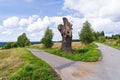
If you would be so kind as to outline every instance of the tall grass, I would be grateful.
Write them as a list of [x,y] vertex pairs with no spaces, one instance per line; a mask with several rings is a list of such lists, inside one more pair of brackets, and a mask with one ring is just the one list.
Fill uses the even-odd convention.
[[15,48],[17,49],[2,50],[0,51],[0,55],[3,55],[1,56],[0,57],[0,63],[4,64],[2,65],[0,65],[1,66],[0,69],[0,77],[6,77],[7,75],[7,80],[61,80],[59,79],[61,78],[57,77],[48,64],[41,60],[36,57],[27,50],[22,48]]
[[120,49],[120,45],[117,44],[117,40],[112,39],[108,39],[103,43],[117,49]]

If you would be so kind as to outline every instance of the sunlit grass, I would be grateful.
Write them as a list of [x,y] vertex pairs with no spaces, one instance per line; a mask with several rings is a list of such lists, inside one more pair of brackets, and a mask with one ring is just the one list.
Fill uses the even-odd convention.
[[31,48],[42,49],[49,53],[64,57],[72,60],[78,61],[93,62],[98,61],[101,55],[99,50],[95,48],[98,48],[96,47],[98,46],[93,43],[89,45],[86,46],[80,42],[72,42],[72,47],[74,50],[74,54],[67,53],[60,50],[61,46],[61,43],[54,43],[53,47],[49,49],[46,49],[42,48],[42,44],[37,45],[33,45],[29,47]]
[[[75,48],[82,48],[86,46],[80,42],[72,42],[72,47]],[[34,44],[36,45],[27,46],[30,48],[34,48],[41,49],[42,48],[42,44]],[[51,47],[54,48],[60,49],[61,47],[61,43],[60,42],[58,43],[53,43],[55,44]]]
[[117,45],[117,40],[111,39],[107,39],[106,42],[103,43],[117,49],[120,49],[120,45]]
[[0,50],[0,77],[7,77],[7,80],[60,80],[54,73],[48,64],[41,60],[36,57],[27,50],[22,48],[14,48],[16,49]]

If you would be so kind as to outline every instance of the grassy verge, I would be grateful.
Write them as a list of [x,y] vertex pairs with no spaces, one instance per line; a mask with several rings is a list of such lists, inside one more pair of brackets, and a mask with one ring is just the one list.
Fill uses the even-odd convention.
[[[70,54],[62,51],[60,49],[60,45],[62,44],[58,43],[54,44],[54,46],[52,48],[48,49],[44,49],[42,50],[44,50],[49,53],[57,55],[63,57],[73,60],[77,61],[92,62],[98,61],[101,55],[99,50],[95,48],[98,48],[96,47],[98,46],[93,43],[87,46],[86,47],[79,42],[74,42],[73,41],[72,46],[74,49],[75,53],[74,54]],[[42,49],[42,47],[40,46],[42,45],[32,45],[34,46],[30,46],[30,48]]]
[[103,43],[105,44],[112,47],[120,50],[120,45],[118,45],[116,44],[116,40],[112,39],[110,40],[105,40],[107,41]]
[[15,48],[17,49],[1,50],[0,51],[0,56],[1,54],[0,59],[0,77],[7,77],[7,80],[59,80],[61,79],[56,76],[55,75],[54,73],[48,64],[41,60],[36,57],[27,50],[22,48]]
[[73,50],[76,52],[73,54],[68,53],[61,51],[58,49],[44,49],[46,52],[60,56],[73,60],[78,61],[90,62],[94,62],[98,61],[100,56],[101,56],[100,51],[97,49],[95,48],[98,47],[94,44],[90,44],[92,45],[89,45],[86,47],[82,49],[78,49],[78,48]]

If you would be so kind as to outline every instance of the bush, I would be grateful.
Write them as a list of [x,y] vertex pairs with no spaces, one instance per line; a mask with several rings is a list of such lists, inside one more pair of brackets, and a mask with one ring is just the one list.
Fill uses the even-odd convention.
[[94,39],[93,32],[92,27],[91,29],[91,24],[87,21],[83,24],[83,28],[82,28],[80,33],[79,36],[82,43],[87,44],[92,43]]
[[18,37],[17,44],[19,47],[23,47],[28,46],[30,45],[30,41],[27,37],[25,33],[24,33]]
[[53,46],[52,37],[53,39],[53,34],[51,29],[49,29],[49,26],[46,30],[44,35],[41,41],[42,42],[44,46],[42,47],[49,48]]
[[6,44],[1,48],[4,49],[8,49],[17,47],[17,43],[15,42],[10,42]]
[[100,42],[105,42],[106,40],[104,36],[100,36],[99,39]]
[[120,46],[120,39],[118,39],[117,38],[116,45]]

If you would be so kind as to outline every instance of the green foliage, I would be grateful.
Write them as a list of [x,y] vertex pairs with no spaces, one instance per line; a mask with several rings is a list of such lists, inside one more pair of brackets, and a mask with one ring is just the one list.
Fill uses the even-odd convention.
[[100,36],[99,38],[99,42],[105,42],[106,40],[104,36]]
[[8,80],[61,80],[59,77],[55,76],[54,72],[52,70],[48,64],[43,61],[39,59],[35,56],[29,51],[25,49],[21,48],[19,48],[18,51],[20,54],[21,52],[20,56],[24,62],[21,66],[20,70],[19,68],[15,73],[13,73],[10,75]]
[[44,35],[41,41],[43,44],[45,48],[49,48],[53,46],[52,37],[53,39],[53,33],[51,29],[49,29],[49,26],[46,30]]
[[18,37],[17,43],[19,47],[23,47],[28,46],[30,45],[30,41],[27,37],[25,33],[24,33]]
[[30,44],[30,42],[28,38],[27,38],[25,33],[23,33],[23,34],[19,36],[17,42],[10,42],[3,46],[2,49],[8,49],[12,48],[21,47],[29,46]]
[[105,37],[104,31],[100,32],[93,32],[94,38],[94,40],[99,41],[101,37],[102,38]]
[[91,25],[87,20],[83,25],[83,27],[79,35],[80,39],[82,43],[87,44],[92,43],[94,39],[93,36],[93,31],[91,27]]
[[116,35],[112,35],[112,39],[116,39],[114,40],[120,39],[120,34],[114,34]]
[[75,53],[76,54],[70,54],[62,51],[58,49],[45,49],[46,52],[60,56],[70,59],[77,61],[91,62],[93,62],[98,61],[100,56],[101,56],[100,51],[97,49],[95,48],[98,47],[94,44],[91,44],[82,49],[74,49]]
[[118,46],[120,46],[120,39],[117,39],[116,44]]
[[1,48],[4,49],[8,49],[17,47],[17,43],[15,42],[10,42],[6,44]]

